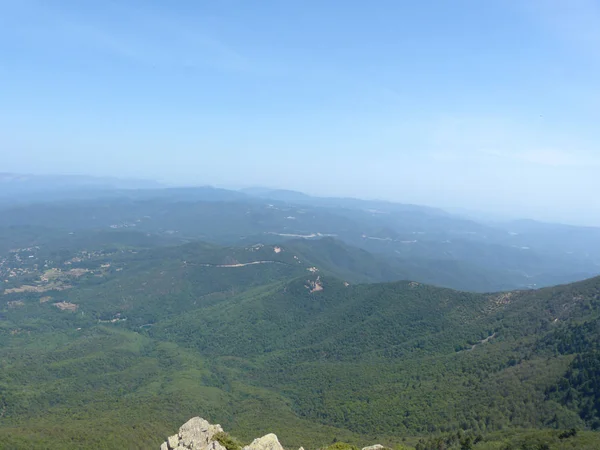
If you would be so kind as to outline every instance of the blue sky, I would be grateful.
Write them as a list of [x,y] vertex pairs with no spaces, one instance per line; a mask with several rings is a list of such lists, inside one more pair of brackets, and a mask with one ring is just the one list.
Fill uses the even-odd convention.
[[152,178],[175,184],[210,184],[227,187],[260,185],[296,189],[315,194],[355,196],[495,212],[501,214],[600,226],[600,125],[600,2],[593,0],[487,0],[359,1],[261,0],[162,1],[0,0],[0,172],[67,173]]

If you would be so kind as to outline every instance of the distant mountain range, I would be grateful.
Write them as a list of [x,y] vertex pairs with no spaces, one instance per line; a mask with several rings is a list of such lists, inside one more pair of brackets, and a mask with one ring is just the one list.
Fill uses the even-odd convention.
[[425,212],[429,214],[450,215],[442,209],[424,206],[375,200],[366,200],[351,198],[321,197],[311,196],[297,191],[278,189],[273,189],[256,187],[239,190],[242,192],[251,196],[294,204],[304,204],[314,206],[359,209],[369,209],[373,212],[383,214],[387,212]]
[[[32,188],[44,186],[45,177],[22,182],[29,188],[11,196],[7,187],[0,196],[0,238],[3,233],[2,228],[21,227],[8,233],[13,240],[35,227],[76,233],[85,230],[129,229],[187,241],[198,239],[224,245],[275,243],[297,238],[310,240],[330,236],[347,246],[366,250],[363,260],[372,260],[373,270],[366,270],[369,264],[363,264],[363,281],[386,281],[406,279],[464,290],[485,291],[532,288],[570,282],[600,274],[600,229],[521,221],[502,223],[482,223],[433,208],[387,202],[339,198],[312,197],[298,192],[258,188],[235,191],[208,187],[157,188],[152,184],[129,182],[123,184],[133,188],[105,188],[107,182],[67,179],[55,185],[64,188],[37,190]],[[77,187],[64,187],[75,182],[84,183]],[[22,183],[13,180],[6,185]]]

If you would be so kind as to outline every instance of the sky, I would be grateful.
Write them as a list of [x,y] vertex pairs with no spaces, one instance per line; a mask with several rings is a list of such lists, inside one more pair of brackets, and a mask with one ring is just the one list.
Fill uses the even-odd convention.
[[311,194],[349,196],[492,212],[496,214],[600,226],[600,0],[372,0],[205,0],[118,0],[97,2],[77,0],[0,0],[0,172],[47,174],[79,174],[156,179],[173,185],[262,186],[300,190]]

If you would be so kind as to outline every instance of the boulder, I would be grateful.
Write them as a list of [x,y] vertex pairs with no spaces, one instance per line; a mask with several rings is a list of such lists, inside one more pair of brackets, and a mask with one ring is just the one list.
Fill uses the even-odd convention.
[[169,437],[166,442],[161,445],[161,450],[226,450],[221,444],[213,440],[214,435],[223,431],[221,425],[212,425],[207,421],[199,417],[194,417],[180,427],[178,434]]
[[208,450],[227,450],[224,446],[217,441],[212,441],[208,444],[207,449]]
[[255,439],[251,444],[243,448],[243,450],[283,450],[283,448],[278,440],[277,436],[271,433],[264,436],[260,438]]
[[179,443],[179,437],[178,435],[174,435],[167,438],[167,445],[169,450],[175,449],[178,447]]
[[[194,417],[180,427],[178,434],[171,436],[161,445],[160,450],[227,450],[222,444],[214,439],[215,435],[224,431],[220,425],[212,425],[207,421],[199,417]],[[241,450],[284,450],[275,434],[268,434],[260,438],[256,439],[249,445]],[[305,450],[301,448],[298,450]]]
[[377,445],[367,446],[369,447],[365,447],[361,450],[381,450],[387,448],[380,444],[375,444]]
[[180,427],[179,432],[180,443],[193,450],[201,450],[206,448],[216,433],[223,432],[221,425],[212,425],[207,421],[199,417],[194,417]]

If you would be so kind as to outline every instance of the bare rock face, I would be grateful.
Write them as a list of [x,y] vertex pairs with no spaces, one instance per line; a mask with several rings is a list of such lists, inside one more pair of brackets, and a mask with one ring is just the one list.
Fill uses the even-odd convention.
[[226,450],[221,444],[213,439],[216,433],[223,432],[221,425],[212,425],[207,421],[199,417],[194,417],[180,427],[178,434],[169,437],[161,446],[161,450]]
[[[167,441],[161,445],[160,450],[227,450],[224,446],[215,439],[215,434],[224,432],[220,425],[212,425],[207,421],[199,417],[194,417],[184,424],[175,435],[168,437]],[[242,450],[284,450],[276,435],[271,433],[256,439],[250,444],[242,448]],[[383,446],[379,444],[363,448],[362,450],[390,450]],[[299,450],[305,450],[301,446]]]
[[380,444],[376,444],[376,445],[365,447],[361,450],[381,450],[386,448],[384,446]]
[[176,435],[169,437],[167,440],[167,444],[168,448],[175,448],[178,446],[179,442],[179,436],[177,435]]
[[[198,416],[187,421],[179,430],[178,434],[168,437],[167,441],[161,445],[160,450],[226,450],[224,446],[214,439],[215,435],[224,431],[220,425],[213,425]],[[249,445],[243,448],[243,450],[284,450],[275,434],[269,434],[260,438],[256,439]]]
[[212,441],[208,446],[207,449],[210,450],[227,450],[223,445],[216,441]]
[[277,436],[271,433],[264,436],[260,438],[255,439],[251,444],[243,448],[243,450],[283,450],[283,448],[278,440]]

